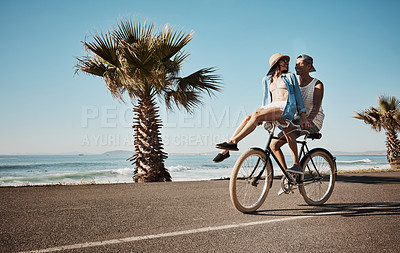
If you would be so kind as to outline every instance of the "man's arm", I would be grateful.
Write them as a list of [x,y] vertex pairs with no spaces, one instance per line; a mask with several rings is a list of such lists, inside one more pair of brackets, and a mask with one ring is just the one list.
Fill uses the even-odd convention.
[[324,87],[322,82],[320,81],[318,81],[315,86],[314,89],[313,102],[313,106],[312,110],[309,115],[307,119],[311,122],[316,116],[317,115],[322,104],[322,101],[324,93]]
[[294,91],[295,95],[296,103],[298,114],[300,114],[300,123],[301,129],[306,130],[310,128],[311,124],[309,120],[307,119],[306,115],[306,111],[301,93],[297,79],[295,75],[293,74],[292,74],[294,86]]

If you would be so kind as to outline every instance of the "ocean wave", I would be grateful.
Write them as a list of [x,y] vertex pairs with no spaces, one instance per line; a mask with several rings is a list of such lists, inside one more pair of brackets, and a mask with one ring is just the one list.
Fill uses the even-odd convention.
[[212,163],[214,164],[202,164],[202,167],[215,169],[219,169],[232,168],[233,166],[234,165],[226,164],[216,164]]
[[0,165],[0,169],[37,169],[42,168],[61,167],[80,167],[87,166],[87,167],[91,166],[106,165],[110,163],[102,162],[56,162],[54,163],[40,163],[20,164],[4,165]]
[[167,170],[171,172],[177,172],[186,171],[193,170],[189,167],[187,167],[182,165],[178,165],[176,166],[170,166],[166,167]]
[[373,165],[361,164],[357,164],[359,165],[353,166],[339,165],[337,168],[338,171],[344,171],[361,170],[366,170],[370,169],[379,170],[383,170],[390,169],[390,165],[389,164]]
[[127,175],[133,175],[134,170],[132,169],[134,168],[122,168],[118,169],[115,169],[111,171],[113,175],[114,174]]
[[4,177],[0,178],[0,184],[13,185],[20,183],[20,184],[28,182],[29,183],[36,184],[59,183],[59,182],[70,181],[78,183],[84,181],[91,180],[95,180],[101,178],[107,178],[114,182],[113,178],[120,178],[117,176],[127,176],[131,177],[133,174],[133,169],[129,168],[120,168],[122,169],[107,170],[103,170],[80,172],[69,172],[52,174],[48,174],[41,176],[30,176],[26,177],[22,176],[14,176]]
[[368,159],[364,159],[349,161],[335,161],[339,164],[377,164],[377,162],[373,162],[373,161],[367,158]]
[[97,176],[104,176],[110,174],[110,171],[93,171],[85,172],[69,173],[65,173],[53,174],[41,176],[19,177],[18,176],[14,177],[4,177],[0,179],[0,182],[4,182],[5,183],[14,181],[31,182],[38,182],[57,181],[55,182],[61,181],[65,179],[72,179],[72,180],[76,179],[89,178],[93,178]]

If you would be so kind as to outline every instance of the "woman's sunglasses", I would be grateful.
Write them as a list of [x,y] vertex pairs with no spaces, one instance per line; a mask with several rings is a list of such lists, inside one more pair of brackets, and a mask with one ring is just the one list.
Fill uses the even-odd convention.
[[287,64],[289,63],[289,60],[285,58],[280,60]]

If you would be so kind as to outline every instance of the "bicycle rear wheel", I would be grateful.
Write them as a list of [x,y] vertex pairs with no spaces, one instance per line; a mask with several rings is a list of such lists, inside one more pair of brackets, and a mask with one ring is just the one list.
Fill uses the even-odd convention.
[[301,163],[304,174],[300,176],[300,181],[299,190],[304,199],[307,204],[312,205],[322,205],[328,200],[332,193],[334,188],[336,177],[336,164],[331,154],[325,149],[318,148],[312,150],[302,159]]
[[266,198],[272,182],[272,167],[270,159],[266,165],[266,155],[262,150],[250,149],[241,155],[236,162],[234,166],[230,180],[230,194],[232,202],[238,211],[245,213],[254,212],[262,205]]

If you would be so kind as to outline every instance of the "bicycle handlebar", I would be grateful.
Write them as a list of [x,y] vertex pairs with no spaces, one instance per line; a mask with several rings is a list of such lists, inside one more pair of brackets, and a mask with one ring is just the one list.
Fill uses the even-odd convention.
[[[264,123],[264,129],[271,133],[272,135],[275,129],[279,124],[280,123],[275,122],[270,122],[268,121]],[[295,131],[298,131],[305,134],[306,136],[310,134],[311,133],[307,130],[305,130],[301,129],[300,125],[297,125],[292,122],[293,121],[287,120],[286,120],[288,123],[296,127],[297,128],[293,130],[288,133],[289,134]]]

